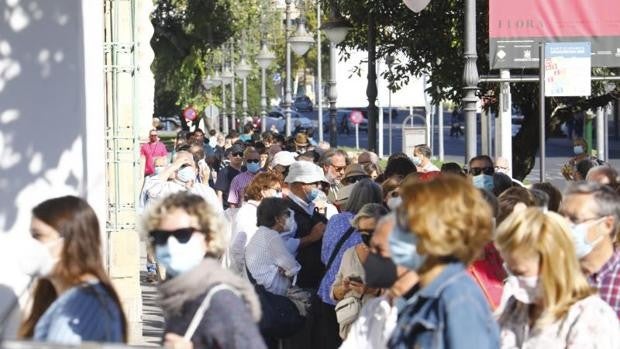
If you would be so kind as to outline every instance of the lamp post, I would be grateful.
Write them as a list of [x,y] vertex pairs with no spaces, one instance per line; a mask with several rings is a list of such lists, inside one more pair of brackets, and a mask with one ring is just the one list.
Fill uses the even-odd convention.
[[335,8],[333,8],[331,17],[321,28],[330,42],[330,68],[329,91],[328,95],[329,99],[329,116],[330,124],[329,128],[330,138],[330,144],[333,148],[337,146],[337,112],[336,103],[337,99],[336,78],[336,68],[337,58],[336,45],[340,44],[345,39],[348,32],[351,28],[350,24],[342,18],[338,16]]
[[241,78],[243,83],[242,109],[243,123],[245,120],[248,116],[247,90],[247,78],[251,72],[252,68],[247,62],[244,55],[241,59],[236,69],[237,76]]
[[[223,126],[223,132],[228,134],[230,130],[230,119],[226,117],[226,90],[225,86],[229,84],[234,84],[233,80],[234,76],[228,67],[223,65],[221,77],[222,79],[222,100],[224,120]],[[234,97],[233,100],[234,102]]]
[[470,159],[476,155],[476,105],[477,99],[476,94],[479,78],[476,63],[477,58],[476,43],[476,4],[475,0],[466,0],[465,7],[465,41],[464,50],[465,64],[463,76],[464,85],[462,102],[465,115],[466,131],[466,154],[465,163],[468,163]]
[[291,112],[292,100],[291,77],[291,50],[293,50],[296,54],[301,56],[305,54],[314,42],[313,37],[307,32],[303,18],[302,20],[303,15],[300,10],[300,17],[298,21],[297,28],[293,36],[289,36],[288,30],[290,26],[290,7],[292,0],[286,0],[286,48],[286,71],[285,103],[286,127],[285,133],[287,137],[291,135]]
[[[390,156],[392,153],[392,139],[393,141],[392,134],[392,93],[391,88],[388,88],[388,108],[389,112],[388,121],[388,131],[389,147],[388,147]],[[390,74],[393,73],[391,69],[393,65],[395,60],[394,56],[390,55],[386,57],[386,63],[388,67]],[[380,130],[381,133],[384,130]]]
[[266,89],[266,69],[272,64],[276,57],[274,53],[270,51],[265,42],[263,41],[261,45],[261,49],[259,53],[256,58],[257,63],[261,68],[261,131],[264,132],[266,131],[267,100]]
[[236,114],[236,104],[235,81],[235,69],[234,46],[234,40],[235,39],[231,40],[229,45],[230,55],[230,68],[229,72],[232,77],[231,82],[231,99],[230,118],[231,124],[230,128],[233,129],[235,128]]
[[321,4],[320,0],[316,0],[317,22],[317,42],[317,92],[317,96],[314,98],[318,99],[318,118],[319,140],[320,143],[323,142],[323,103],[322,99],[323,95],[322,84],[322,72],[321,31],[320,32],[321,24]]

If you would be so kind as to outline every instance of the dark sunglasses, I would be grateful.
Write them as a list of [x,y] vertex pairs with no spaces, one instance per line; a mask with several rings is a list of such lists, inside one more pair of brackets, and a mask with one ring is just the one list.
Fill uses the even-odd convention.
[[198,229],[191,227],[187,228],[182,228],[175,230],[170,231],[168,230],[153,230],[149,232],[149,239],[153,245],[163,245],[167,244],[168,238],[173,235],[179,242],[183,244],[187,243],[190,239],[192,235]]
[[483,173],[487,175],[493,175],[494,173],[494,168],[492,167],[486,167],[482,168],[478,167],[473,167],[469,169],[469,173],[473,175],[473,176],[477,176]]
[[260,160],[258,159],[249,159],[245,161],[248,163],[259,163]]
[[235,152],[231,154],[233,155],[232,156],[238,157],[242,157],[243,156],[243,152]]

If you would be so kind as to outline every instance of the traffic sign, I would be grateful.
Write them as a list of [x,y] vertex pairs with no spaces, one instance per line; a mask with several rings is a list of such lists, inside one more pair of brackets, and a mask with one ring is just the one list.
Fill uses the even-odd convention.
[[361,111],[355,110],[350,113],[349,118],[352,124],[358,125],[362,123],[363,119],[363,115]]

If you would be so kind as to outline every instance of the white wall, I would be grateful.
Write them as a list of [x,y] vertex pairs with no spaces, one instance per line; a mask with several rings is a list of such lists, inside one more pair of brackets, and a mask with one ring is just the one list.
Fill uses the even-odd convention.
[[[343,56],[340,55],[337,67],[337,91],[338,95],[337,106],[340,108],[363,108],[368,106],[368,100],[366,95],[367,79],[367,51],[352,51],[350,57],[346,62],[342,60]],[[408,85],[392,94],[392,107],[424,106],[424,92],[422,78],[411,78]],[[381,73],[387,70],[387,66],[381,58],[377,63],[378,104],[384,107],[388,107],[388,96],[387,81],[381,77]],[[355,66],[360,66],[360,76],[355,73]]]
[[28,234],[31,208],[43,200],[60,195],[71,194],[87,197],[99,215],[100,223],[105,219],[104,141],[102,39],[102,0],[14,0],[0,2],[0,13],[5,14],[0,24],[0,232]]

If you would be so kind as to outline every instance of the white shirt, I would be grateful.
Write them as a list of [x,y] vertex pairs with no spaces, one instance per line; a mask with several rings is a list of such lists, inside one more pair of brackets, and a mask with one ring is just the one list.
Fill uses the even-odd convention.
[[229,255],[231,263],[230,268],[232,271],[239,275],[244,275],[244,260],[245,248],[254,235],[258,227],[256,226],[257,218],[257,210],[258,202],[251,200],[250,201],[244,202],[237,212],[232,222],[232,227],[231,242],[229,248]]
[[440,171],[440,169],[436,166],[429,160],[427,164],[423,167],[421,172],[427,173],[425,172],[433,172]]
[[286,295],[287,292],[291,285],[291,280],[298,272],[302,268],[285,246],[278,232],[263,226],[259,226],[253,237],[249,241],[245,250],[245,259],[247,267],[258,284],[262,285],[270,292],[280,295]]
[[149,181],[149,186],[144,188],[147,196],[149,205],[155,200],[160,200],[171,194],[183,191],[188,191],[193,194],[200,196],[213,208],[215,212],[219,214],[223,213],[223,206],[213,189],[205,184],[195,182],[191,188],[186,188],[185,185],[175,180],[164,181],[157,177]]

